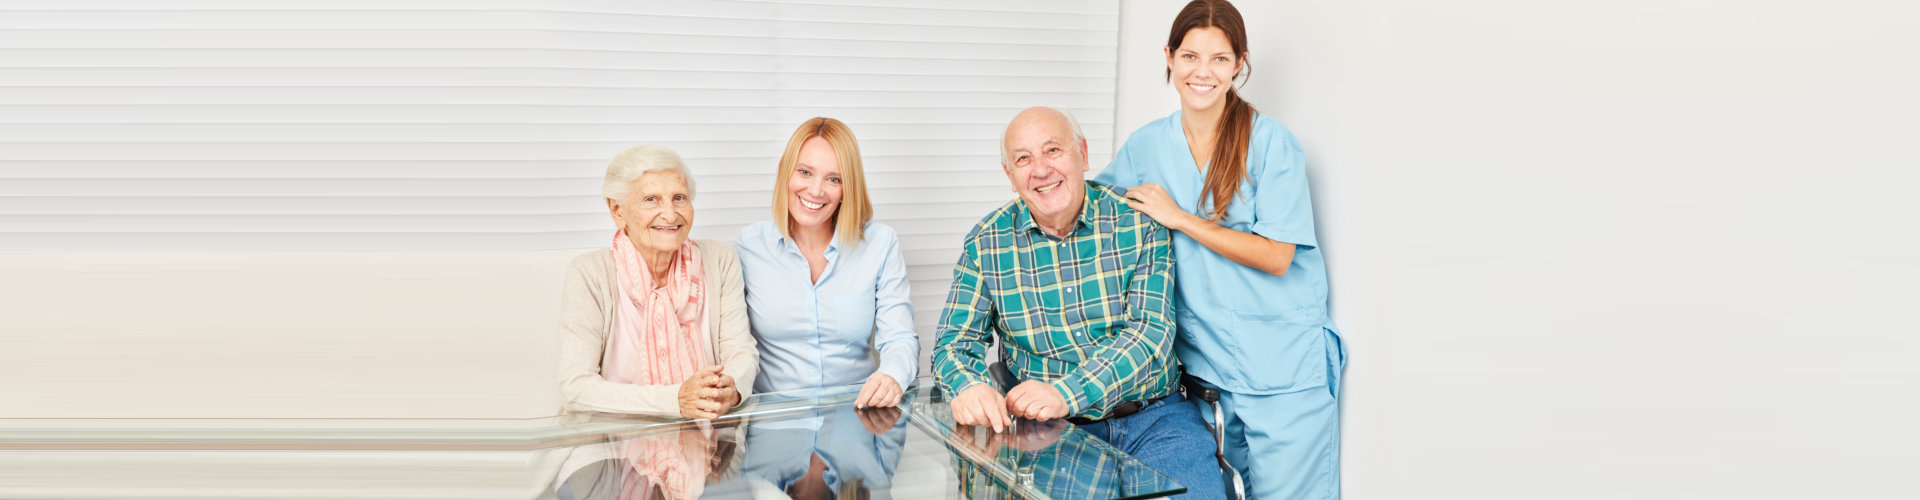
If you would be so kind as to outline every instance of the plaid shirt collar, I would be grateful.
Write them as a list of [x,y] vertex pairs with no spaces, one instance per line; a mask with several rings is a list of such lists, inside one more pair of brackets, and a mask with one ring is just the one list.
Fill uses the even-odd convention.
[[[1083,196],[1080,204],[1081,212],[1069,235],[1079,235],[1092,227],[1099,213],[1096,207],[1097,202],[1096,197],[1104,197],[1104,191],[1100,184],[1089,181],[1083,181]],[[1014,217],[1015,228],[1024,231],[1038,231],[1051,237],[1052,235],[1039,228],[1024,197],[1017,202]]]

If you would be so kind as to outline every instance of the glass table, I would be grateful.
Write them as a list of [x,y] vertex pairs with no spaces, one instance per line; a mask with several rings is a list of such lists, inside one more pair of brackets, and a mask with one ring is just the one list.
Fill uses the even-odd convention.
[[1004,433],[954,424],[943,396],[924,378],[909,386],[898,409],[857,409],[851,404],[859,386],[755,395],[729,415],[709,421],[588,413],[529,419],[0,419],[0,498],[472,498],[549,499],[650,498],[1152,498],[1185,492],[1182,486],[1090,435],[1061,422],[1021,421]]

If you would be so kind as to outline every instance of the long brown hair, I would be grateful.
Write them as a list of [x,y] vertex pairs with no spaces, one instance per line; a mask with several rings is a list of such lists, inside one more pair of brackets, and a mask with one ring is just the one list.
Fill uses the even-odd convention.
[[[1256,109],[1236,93],[1233,82],[1229,81],[1217,137],[1208,164],[1201,202],[1211,199],[1212,206],[1207,215],[1210,222],[1218,222],[1226,216],[1227,209],[1248,175],[1246,163]],[[1222,31],[1228,39],[1235,56],[1242,64],[1242,72],[1250,73],[1251,64],[1245,59],[1248,49],[1247,35],[1243,18],[1234,6],[1225,0],[1194,0],[1183,8],[1175,18],[1167,44],[1169,51],[1177,50],[1188,32],[1195,29],[1216,28]],[[1167,80],[1171,81],[1172,67],[1167,72]]]
[[865,224],[872,219],[873,212],[864,181],[864,173],[857,142],[850,128],[839,120],[823,117],[816,117],[803,122],[793,133],[779,162],[772,199],[772,210],[775,223],[782,235],[791,238],[794,230],[788,204],[788,184],[803,144],[814,137],[824,138],[834,149],[842,182],[842,199],[835,215],[835,228],[843,245],[853,246],[863,241]]

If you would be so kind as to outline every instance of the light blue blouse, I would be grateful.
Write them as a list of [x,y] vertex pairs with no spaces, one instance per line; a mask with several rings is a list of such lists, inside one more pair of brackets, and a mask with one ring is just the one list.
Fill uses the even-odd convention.
[[818,283],[812,282],[807,261],[792,241],[782,235],[772,221],[763,221],[744,227],[736,244],[742,267],[751,331],[758,342],[761,368],[753,386],[756,393],[864,383],[875,371],[892,376],[903,388],[916,377],[920,341],[914,327],[906,268],[895,231],[887,225],[870,221],[864,230],[865,241],[851,249],[843,248],[837,234],[824,253],[827,263]]
[[[1182,232],[1174,231],[1173,244],[1176,263],[1176,351],[1188,372],[1231,391],[1252,394],[1273,394],[1335,385],[1345,355],[1328,310],[1328,286],[1325,265],[1317,240],[1302,152],[1294,136],[1275,119],[1263,114],[1255,116],[1247,162],[1248,174],[1221,225],[1297,246],[1289,270],[1281,277],[1233,261],[1209,249]],[[1125,189],[1147,182],[1162,185],[1181,209],[1203,215],[1213,204],[1201,202],[1205,181],[1192,156],[1180,123],[1180,111],[1136,130],[1095,181]]]

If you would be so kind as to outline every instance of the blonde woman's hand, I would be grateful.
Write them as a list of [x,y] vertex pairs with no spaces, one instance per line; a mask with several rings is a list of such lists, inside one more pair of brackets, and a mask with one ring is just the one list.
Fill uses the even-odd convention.
[[902,393],[901,385],[891,376],[883,373],[873,373],[865,383],[855,400],[855,408],[882,408],[898,406]]

